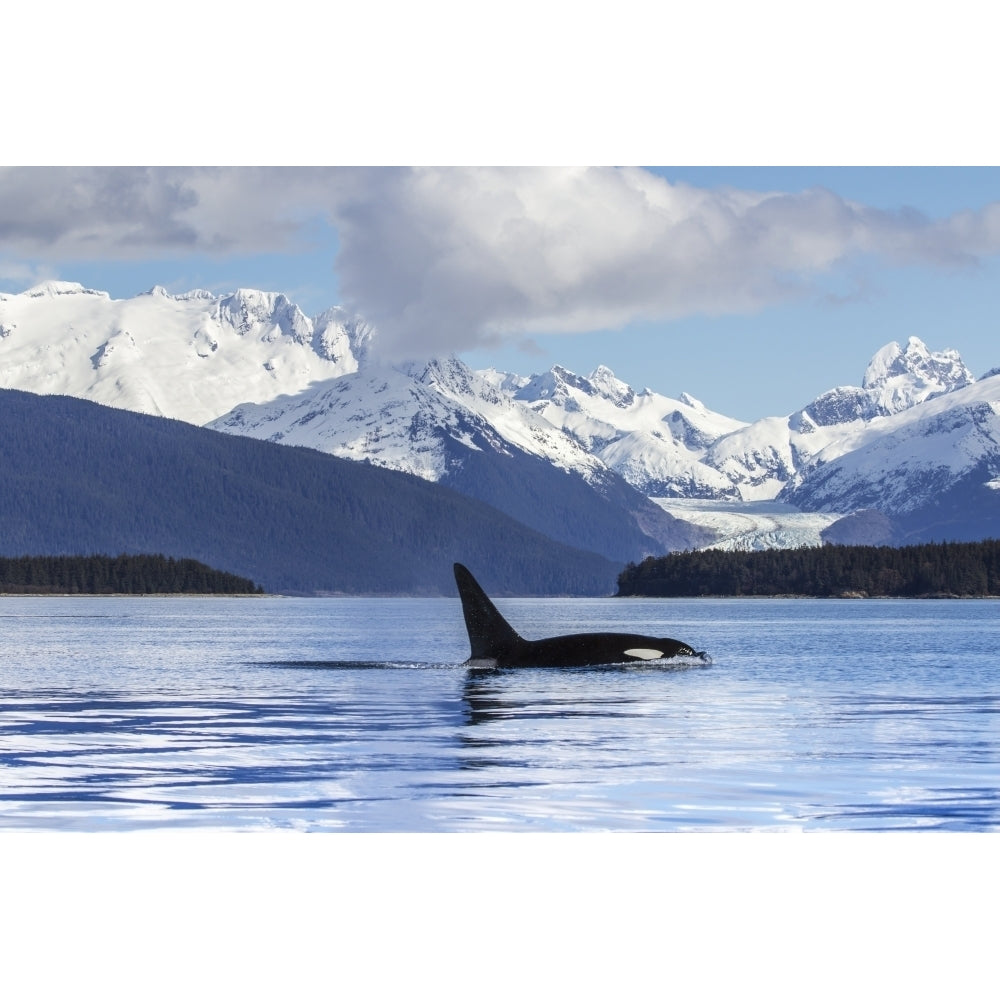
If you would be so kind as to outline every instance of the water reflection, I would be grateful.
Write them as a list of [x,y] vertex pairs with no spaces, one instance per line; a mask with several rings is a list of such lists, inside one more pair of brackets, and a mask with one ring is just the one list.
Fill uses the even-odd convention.
[[[638,698],[616,694],[599,697],[581,694],[587,688],[584,680],[581,688],[567,689],[564,684],[553,689],[531,676],[539,672],[519,668],[506,671],[494,670],[469,670],[464,681],[463,698],[467,707],[466,721],[468,725],[477,725],[505,719],[565,719],[589,717],[607,719],[628,717],[633,714],[623,707],[638,703]],[[581,668],[572,674],[609,673],[609,668]]]
[[554,789],[566,781],[572,786],[609,780],[603,775],[647,767],[658,755],[636,735],[663,728],[658,720],[670,698],[670,678],[660,671],[607,666],[564,670],[519,668],[506,670],[468,670],[461,694],[465,709],[465,727],[459,734],[461,770],[478,774],[475,785],[479,791],[551,783]]

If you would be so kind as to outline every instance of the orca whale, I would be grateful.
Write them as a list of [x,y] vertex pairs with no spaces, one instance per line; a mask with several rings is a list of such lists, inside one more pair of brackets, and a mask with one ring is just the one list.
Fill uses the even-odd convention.
[[464,665],[481,668],[498,667],[583,667],[640,662],[687,655],[708,660],[707,655],[678,640],[623,633],[581,633],[536,640],[523,639],[504,618],[466,567],[455,562],[454,572],[460,596],[471,648],[471,655]]

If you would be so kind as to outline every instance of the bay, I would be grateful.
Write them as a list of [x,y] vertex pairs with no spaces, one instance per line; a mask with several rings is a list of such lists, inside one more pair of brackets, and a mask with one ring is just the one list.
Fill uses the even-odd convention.
[[291,830],[368,832],[521,831],[910,830],[995,831],[1000,828],[1000,606],[994,601],[921,601],[510,599],[496,603],[526,638],[580,631],[615,630],[674,636],[710,653],[712,662],[595,669],[472,671],[462,665],[469,649],[458,599],[0,597],[0,828],[27,830]]

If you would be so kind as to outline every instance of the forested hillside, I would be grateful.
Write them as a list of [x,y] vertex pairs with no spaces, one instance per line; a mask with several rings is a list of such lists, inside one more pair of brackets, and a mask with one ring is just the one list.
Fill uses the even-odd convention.
[[179,422],[113,409],[70,397],[46,397],[2,389],[0,401],[0,554],[156,553],[195,560],[256,581],[270,592],[299,593],[332,592],[454,594],[453,561],[474,565],[484,585],[497,594],[611,594],[621,564],[554,542],[485,504],[416,477],[299,448],[218,433]]
[[819,597],[856,596],[889,597],[955,596],[966,597],[1000,596],[1000,541],[990,540],[982,542],[938,543],[901,547],[828,545],[820,547],[745,552],[710,550],[675,553],[628,566],[618,577],[618,595],[670,597],[707,596],[763,596],[796,595]]
[[0,558],[0,593],[17,594],[210,594],[223,595],[262,593],[262,589],[248,579],[213,569],[195,560],[170,558],[160,555],[90,555],[86,556],[26,556],[18,558]]

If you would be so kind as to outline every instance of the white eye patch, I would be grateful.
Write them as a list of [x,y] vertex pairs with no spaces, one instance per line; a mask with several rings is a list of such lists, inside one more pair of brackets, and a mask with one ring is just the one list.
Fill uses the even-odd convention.
[[649,648],[633,648],[624,650],[624,655],[630,656],[641,659],[648,660],[662,658],[664,655],[663,651]]

